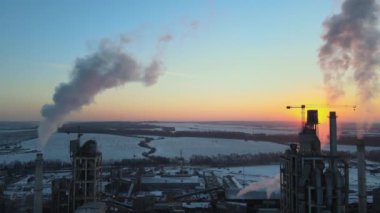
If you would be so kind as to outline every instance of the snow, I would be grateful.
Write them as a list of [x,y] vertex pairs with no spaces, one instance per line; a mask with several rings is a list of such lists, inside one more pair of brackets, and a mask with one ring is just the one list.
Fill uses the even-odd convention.
[[[84,134],[81,138],[81,142],[82,144],[88,140],[93,139],[97,141],[99,151],[103,152],[102,153],[102,157],[104,161],[113,160],[117,160],[136,157],[141,158],[141,153],[147,150],[137,145],[142,138],[120,136],[103,134]],[[71,134],[60,133],[56,133],[51,136],[48,142],[43,149],[44,160],[59,160],[63,161],[70,162],[69,147],[69,141],[75,139],[77,135]],[[0,155],[0,163],[8,163],[13,161],[17,161],[24,162],[35,160],[35,151],[30,153],[22,153],[14,154]],[[36,150],[37,144],[37,139],[21,142],[22,149],[23,148],[29,149],[31,151]]]
[[[34,175],[27,175],[20,180],[15,183],[8,185],[6,189],[4,191],[4,195],[9,198],[12,199],[18,199],[23,198],[29,195],[33,195],[34,193],[33,191],[35,183],[34,182]],[[51,189],[51,184],[54,179],[63,178],[63,177],[67,178],[71,178],[71,171],[60,171],[56,172],[45,172],[43,175],[43,188],[42,192],[43,196],[47,199],[50,199]],[[27,181],[31,179],[33,179],[31,181]]]
[[260,122],[255,123],[239,124],[238,122],[235,124],[231,124],[220,122],[222,123],[214,123],[216,124],[211,123],[193,122],[156,122],[152,123],[147,123],[150,124],[165,127],[175,127],[175,131],[214,131],[235,132],[239,132],[259,134],[295,134],[299,131],[299,127],[287,124],[282,124],[278,123],[274,124],[268,124],[264,123],[260,124]]
[[[249,141],[234,139],[197,138],[187,137],[174,137],[172,138],[150,137],[155,139],[148,144],[156,149],[155,156],[174,157],[180,156],[181,151],[184,158],[188,159],[193,155],[203,155],[234,154],[252,154],[274,152],[284,152],[289,146],[276,143],[259,141]],[[137,145],[143,136],[135,137],[131,137],[103,134],[84,134],[81,138],[82,145],[87,140],[92,139],[96,140],[98,144],[98,148],[102,153],[104,161],[137,158],[142,158],[142,153],[148,150]],[[58,160],[70,162],[69,149],[69,141],[76,138],[76,134],[54,133],[44,148],[43,152],[45,160]],[[23,149],[29,150],[29,153],[13,153],[0,155],[0,163],[8,163],[14,161],[26,162],[35,160],[35,153],[37,145],[37,139],[25,141],[20,143]],[[352,145],[338,145],[338,151],[356,152],[356,146]],[[375,147],[367,146],[366,151],[376,150],[380,150],[380,147]],[[325,145],[322,150],[329,151],[329,146]]]
[[189,159],[193,155],[204,155],[208,156],[222,154],[230,154],[234,153],[239,154],[252,154],[272,152],[284,152],[288,147],[288,146],[270,142],[254,141],[249,141],[233,139],[224,139],[202,138],[180,137],[182,138],[165,138],[161,140],[157,140],[151,141],[149,145],[156,148],[154,155],[169,157],[179,157],[182,150],[182,155],[185,159]]

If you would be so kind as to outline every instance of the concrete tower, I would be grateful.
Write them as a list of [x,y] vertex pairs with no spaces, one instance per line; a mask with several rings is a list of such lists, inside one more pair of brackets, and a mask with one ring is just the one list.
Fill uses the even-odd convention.
[[317,134],[318,114],[317,110],[309,110],[307,114],[307,121],[299,136],[299,144],[292,144],[290,148],[281,159],[281,213],[302,213],[306,212],[325,213],[343,213],[348,212],[348,165],[346,161],[336,156],[336,146],[337,142],[336,135],[336,112],[330,112],[330,148],[331,152],[327,154],[321,153],[320,141]]
[[360,140],[357,145],[357,156],[358,182],[358,187],[359,213],[366,213],[367,211],[367,204],[366,185],[366,176],[365,169],[366,171],[365,152],[365,148],[364,141]]
[[101,168],[102,154],[97,150],[97,146],[96,141],[92,140],[87,141],[84,145],[80,147],[80,142],[78,136],[78,140],[72,141],[71,144],[71,151],[73,166],[73,189],[72,206],[73,210],[77,209],[80,206],[88,202],[93,202],[99,200],[99,194],[101,190]]
[[35,163],[35,177],[34,196],[34,213],[42,213],[42,204],[43,206],[42,199],[42,188],[43,168],[43,157],[42,153],[37,153]]

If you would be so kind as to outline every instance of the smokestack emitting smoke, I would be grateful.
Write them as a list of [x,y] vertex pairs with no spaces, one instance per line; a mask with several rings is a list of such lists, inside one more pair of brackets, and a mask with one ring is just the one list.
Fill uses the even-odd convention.
[[[122,85],[128,82],[141,82],[147,86],[153,85],[157,80],[161,72],[161,62],[159,58],[160,54],[152,60],[148,66],[143,66],[136,61],[133,57],[123,52],[122,47],[126,37],[124,37],[116,44],[108,40],[103,40],[99,45],[95,52],[85,57],[77,59],[71,75],[71,80],[67,83],[62,83],[56,87],[53,99],[54,103],[44,105],[41,110],[43,118],[39,126],[39,132],[40,150],[45,144],[50,136],[64,120],[67,115],[71,112],[81,110],[82,107],[90,104],[94,101],[94,97],[98,94],[107,89]],[[159,39],[159,43],[171,41],[173,36],[167,36]]]
[[266,191],[267,198],[269,199],[272,193],[275,191],[280,189],[280,174],[277,174],[275,177],[271,178],[264,179],[258,182],[255,182],[250,184],[246,187],[240,190],[238,194],[237,193],[237,197],[240,197],[247,193],[252,191],[256,191],[260,189],[265,189]]
[[375,0],[345,0],[341,8],[341,13],[334,15],[323,22],[326,31],[322,38],[326,42],[321,48],[319,54],[319,62],[323,72],[325,84],[329,101],[334,101],[344,94],[343,85],[343,80],[347,70],[353,70],[353,78],[357,87],[358,93],[361,101],[369,101],[377,95],[378,91],[378,76],[377,69],[380,63],[380,54],[379,50],[380,40],[380,33],[377,28],[378,20],[378,13],[379,7]]

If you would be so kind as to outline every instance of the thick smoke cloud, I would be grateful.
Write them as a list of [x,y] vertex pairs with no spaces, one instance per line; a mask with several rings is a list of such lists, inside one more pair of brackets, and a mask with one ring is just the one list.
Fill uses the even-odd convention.
[[153,85],[157,80],[161,73],[161,61],[157,58],[153,59],[149,65],[145,67],[141,65],[131,56],[123,52],[122,48],[123,44],[131,41],[124,36],[117,45],[109,40],[103,40],[99,45],[96,51],[86,57],[77,59],[71,75],[71,80],[67,83],[63,83],[56,87],[53,99],[54,103],[44,105],[40,111],[44,119],[40,122],[39,131],[40,149],[42,148],[50,136],[63,121],[70,112],[81,110],[82,107],[92,103],[96,95],[107,89],[119,86],[129,82],[140,82],[148,86]]
[[328,18],[323,24],[326,30],[322,38],[326,42],[321,48],[319,54],[319,59],[320,65],[323,71],[325,84],[329,101],[334,101],[344,94],[343,81],[347,71],[352,69],[353,73],[353,78],[357,87],[358,95],[362,101],[368,101],[372,99],[377,95],[379,87],[378,82],[378,76],[377,69],[380,63],[379,44],[380,46],[380,33],[376,27],[378,22],[378,13],[379,7],[375,0],[345,0],[341,8],[341,13]]

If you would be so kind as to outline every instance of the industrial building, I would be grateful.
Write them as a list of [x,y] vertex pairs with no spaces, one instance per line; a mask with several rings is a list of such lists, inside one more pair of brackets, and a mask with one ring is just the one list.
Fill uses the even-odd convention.
[[70,195],[72,187],[72,182],[70,179],[66,178],[59,178],[61,179],[56,179],[52,181],[52,195],[51,200],[52,198],[52,212],[59,213],[66,213],[70,211],[70,200],[71,196]]
[[51,186],[52,196],[52,212],[73,212],[84,204],[91,203],[95,203],[100,200],[101,184],[101,172],[102,154],[98,150],[96,141],[90,139],[81,146],[80,145],[80,140],[81,134],[78,134],[78,138],[74,140],[70,141],[70,154],[72,161],[72,179],[64,178],[54,179]]
[[[286,150],[280,161],[280,174],[276,176],[276,183],[280,182],[280,192],[273,191],[253,190],[239,196],[241,190],[245,187],[244,175],[242,181],[237,172],[233,173],[216,175],[213,170],[209,170],[202,168],[184,168],[183,163],[173,168],[167,168],[163,166],[149,167],[140,166],[136,167],[104,167],[105,172],[102,177],[102,153],[98,152],[96,140],[88,140],[81,147],[80,134],[76,140],[70,141],[70,154],[72,162],[71,177],[61,177],[52,181],[51,190],[51,212],[199,212],[230,212],[317,213],[377,212],[380,207],[374,202],[380,199],[379,188],[373,191],[373,205],[367,203],[365,172],[366,168],[364,142],[360,140],[357,147],[358,189],[358,203],[349,203],[349,169],[347,161],[339,157],[337,146],[337,117],[335,112],[330,112],[329,116],[330,132],[330,152],[321,151],[321,143],[318,136],[318,110],[308,110],[306,119],[302,124],[302,129],[299,134],[299,140],[297,144],[290,144],[290,149]],[[42,154],[38,153],[36,160],[36,166],[34,208],[35,212],[42,212],[43,201],[41,193],[42,185],[42,169],[43,165]],[[106,183],[102,189],[102,181]]]
[[306,212],[310,213],[327,212],[334,212],[339,213],[344,212],[348,212],[348,173],[348,165],[346,161],[337,156],[337,143],[336,112],[330,112],[330,152],[327,154],[321,154],[321,144],[317,135],[318,131],[318,110],[308,110],[307,115],[307,119],[299,135],[299,144],[291,144],[289,149],[281,159],[281,212],[286,213],[302,213]]
[[97,150],[97,146],[96,141],[90,140],[84,143],[83,146],[80,146],[80,135],[78,135],[78,139],[70,141],[70,152],[72,160],[73,167],[72,178],[72,209],[74,210],[85,203],[90,202],[94,202],[98,200],[100,195],[101,189],[101,171],[102,154]]

